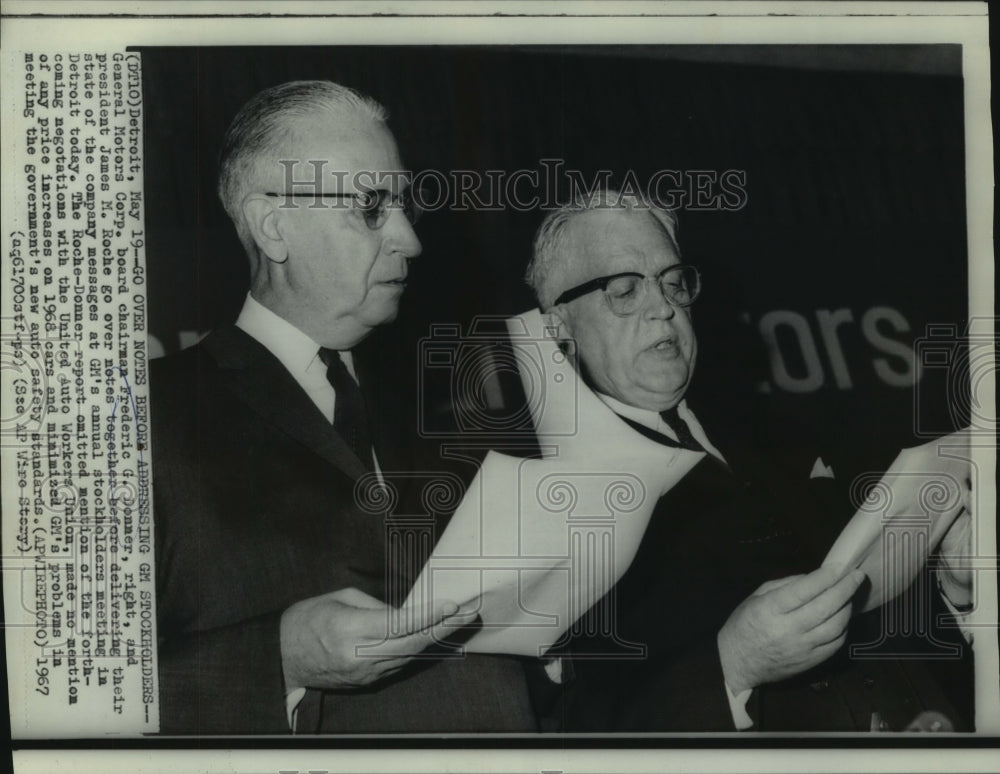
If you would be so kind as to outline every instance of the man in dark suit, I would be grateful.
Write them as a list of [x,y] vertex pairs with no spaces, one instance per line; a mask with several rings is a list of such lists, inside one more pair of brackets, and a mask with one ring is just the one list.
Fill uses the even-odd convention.
[[243,106],[227,132],[221,156],[219,194],[251,262],[251,288],[236,324],[215,330],[200,345],[153,365],[151,383],[161,729],[164,733],[213,733],[522,731],[534,729],[520,662],[490,657],[449,658],[441,639],[474,617],[448,601],[401,621],[386,590],[412,570],[387,560],[385,519],[358,504],[357,483],[411,468],[407,444],[414,430],[393,390],[365,378],[364,362],[353,355],[373,330],[395,319],[411,261],[421,252],[403,166],[380,104],[332,82],[291,82],[265,90]]
[[[528,279],[559,338],[573,341],[577,369],[597,395],[638,433],[664,444],[705,452],[703,460],[659,500],[634,561],[613,589],[575,626],[569,648],[561,653],[563,690],[538,701],[554,701],[545,712],[550,727],[574,731],[719,731],[755,728],[769,730],[868,730],[873,691],[863,687],[860,702],[830,702],[824,688],[797,693],[785,690],[795,679],[809,680],[845,644],[852,615],[852,599],[864,578],[863,572],[833,567],[814,569],[821,559],[806,557],[776,514],[783,506],[796,521],[832,518],[819,512],[832,503],[826,480],[809,481],[807,468],[796,478],[767,475],[758,452],[725,446],[719,433],[706,433],[685,397],[694,369],[697,347],[690,309],[700,290],[698,270],[683,264],[675,237],[675,215],[637,197],[602,190],[548,215],[537,235]],[[629,644],[645,646],[645,658],[628,658]],[[900,708],[907,723],[920,708]]]

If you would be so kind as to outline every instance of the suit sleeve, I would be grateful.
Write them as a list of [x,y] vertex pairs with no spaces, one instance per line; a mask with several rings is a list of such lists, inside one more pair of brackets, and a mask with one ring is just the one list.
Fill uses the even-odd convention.
[[[160,648],[159,659],[161,721],[161,734],[280,734],[290,732],[286,717],[279,637],[280,613],[273,613],[226,627],[188,634],[170,639]],[[233,664],[238,665],[242,677],[234,678]]]
[[237,476],[208,445],[199,443],[198,418],[188,380],[160,371],[161,380],[153,382],[153,483],[157,592],[158,656],[161,733],[170,735],[256,733],[280,734],[289,732],[285,709],[279,626],[283,605],[262,598],[247,585],[233,581],[249,572],[264,573],[266,569],[222,522],[219,515],[233,511],[247,514],[247,506],[231,486],[214,486],[224,476]]
[[[280,620],[283,610],[275,607],[264,612],[252,613],[248,601],[239,600],[240,591],[216,582],[206,564],[217,566],[241,561],[239,553],[226,552],[226,545],[204,529],[210,521],[211,500],[189,496],[189,487],[198,476],[197,466],[186,460],[163,460],[154,479],[157,574],[161,734],[288,733],[280,647]],[[227,617],[224,625],[213,624]]]

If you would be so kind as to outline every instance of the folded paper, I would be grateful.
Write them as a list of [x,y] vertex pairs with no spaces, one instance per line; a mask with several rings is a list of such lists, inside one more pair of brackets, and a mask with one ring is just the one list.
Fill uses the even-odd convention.
[[[437,599],[477,607],[483,628],[465,644],[468,651],[539,656],[558,642],[619,579],[633,560],[657,500],[699,462],[705,453],[664,446],[637,433],[609,409],[567,365],[566,357],[537,309],[508,321],[509,333],[543,458],[525,459],[493,452],[487,455],[409,595],[406,605],[422,605]],[[585,621],[587,627],[601,626],[601,622]]]
[[893,599],[910,586],[953,523],[964,513],[971,513],[972,471],[968,430],[963,430],[919,446],[903,450],[883,475],[875,474],[859,477],[854,484],[854,491],[863,494],[863,501],[830,550],[823,564],[863,569],[872,584],[860,609],[870,610]]

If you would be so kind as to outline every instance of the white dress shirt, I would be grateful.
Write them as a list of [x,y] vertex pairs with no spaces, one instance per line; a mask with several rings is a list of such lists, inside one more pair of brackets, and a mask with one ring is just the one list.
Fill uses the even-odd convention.
[[[610,408],[618,414],[674,440],[678,440],[675,432],[663,420],[658,412],[628,405],[614,398],[595,391],[596,395]],[[745,730],[753,727],[753,721],[745,709],[754,689],[746,689],[738,694],[734,693],[726,682],[725,687],[734,724],[737,730]],[[678,405],[678,415],[684,420],[695,439],[711,454],[722,462],[726,462],[721,453],[709,442],[703,429],[683,399]]]
[[[617,414],[633,421],[677,441],[676,434],[657,412],[628,405],[614,398],[595,391],[596,395],[610,408]],[[687,406],[686,401],[682,400],[678,405],[678,416],[684,420],[695,439],[711,454],[721,461],[726,462],[722,454],[708,439],[703,429],[691,410]]]
[[[329,422],[333,423],[336,395],[326,376],[327,367],[319,356],[320,345],[289,322],[260,303],[248,293],[240,314],[235,325],[256,340],[275,356],[303,389]],[[353,378],[357,380],[350,351],[343,351],[338,353]]]

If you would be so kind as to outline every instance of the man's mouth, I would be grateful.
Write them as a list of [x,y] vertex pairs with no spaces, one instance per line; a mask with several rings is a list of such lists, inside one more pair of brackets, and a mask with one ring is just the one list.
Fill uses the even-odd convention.
[[676,339],[672,337],[665,337],[654,342],[648,349],[658,352],[668,353],[676,351],[677,347]]

